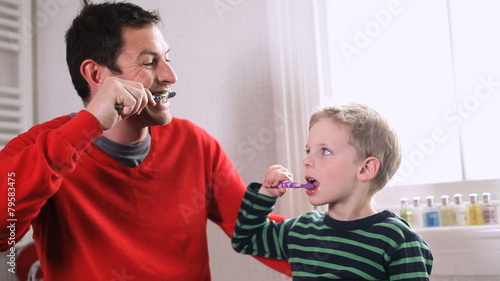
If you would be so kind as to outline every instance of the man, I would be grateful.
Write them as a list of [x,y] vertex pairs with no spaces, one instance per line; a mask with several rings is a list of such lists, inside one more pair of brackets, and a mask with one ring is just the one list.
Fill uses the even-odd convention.
[[[2,183],[15,182],[12,186],[1,184],[1,210],[0,246],[1,251],[9,251],[15,242],[32,226],[45,280],[210,280],[206,231],[207,219],[214,220],[228,235],[232,234],[239,206],[246,188],[237,172],[218,142],[203,130],[187,120],[173,118],[170,111],[170,99],[166,94],[178,78],[169,63],[169,48],[158,26],[161,18],[154,12],[150,12],[130,3],[113,3],[91,4],[84,0],[84,6],[66,33],[67,61],[74,86],[85,105],[85,110],[38,125],[11,141],[0,153],[0,178]],[[264,260],[269,266],[289,274],[289,264],[273,260]]]

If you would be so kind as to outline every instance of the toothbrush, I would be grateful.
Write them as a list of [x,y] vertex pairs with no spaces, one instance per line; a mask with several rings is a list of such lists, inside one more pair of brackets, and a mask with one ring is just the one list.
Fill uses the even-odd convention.
[[175,97],[176,93],[177,92],[169,91],[164,91],[166,92],[161,92],[161,94],[157,95],[155,95],[153,96],[155,101],[157,101],[164,98],[171,98]]
[[278,185],[274,186],[271,187],[274,188],[303,188],[310,189],[314,188],[314,185],[309,183],[303,184],[298,183],[289,181],[281,181]]
[[[155,101],[156,102],[164,98],[171,98],[175,97],[176,93],[177,92],[169,91],[164,91],[166,92],[161,92],[161,94],[157,95],[153,95],[153,97]],[[123,109],[124,106],[121,104],[115,104],[115,108],[116,110],[120,110]]]

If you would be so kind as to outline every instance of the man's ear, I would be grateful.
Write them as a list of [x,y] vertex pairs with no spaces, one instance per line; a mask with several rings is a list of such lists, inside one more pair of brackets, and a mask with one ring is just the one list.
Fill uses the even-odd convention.
[[380,168],[380,161],[375,157],[371,156],[364,159],[362,164],[363,164],[361,168],[358,173],[358,180],[363,181],[363,182],[371,180],[376,177]]
[[85,59],[80,66],[80,70],[81,74],[87,82],[89,85],[90,89],[99,89],[102,83],[103,82],[107,72],[106,73],[107,68],[99,64],[93,60],[91,59]]

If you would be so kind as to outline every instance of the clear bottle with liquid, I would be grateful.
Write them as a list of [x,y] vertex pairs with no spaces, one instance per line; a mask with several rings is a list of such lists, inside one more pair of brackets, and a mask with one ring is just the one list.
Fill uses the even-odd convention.
[[426,197],[426,201],[427,205],[424,211],[425,213],[425,226],[428,227],[438,227],[440,226],[439,215],[439,211],[435,204],[434,197],[435,196],[430,195]]
[[442,195],[441,198],[441,206],[439,210],[440,212],[440,225],[443,226],[454,226],[455,224],[455,216],[453,207],[449,204],[449,196],[447,195]]
[[412,220],[412,210],[409,205],[408,202],[408,198],[404,197],[401,198],[400,217],[407,221],[410,226],[412,226],[413,225]]
[[466,226],[470,224],[469,222],[468,209],[466,205],[464,204],[463,199],[463,195],[459,193],[455,194],[454,195],[454,205],[455,221],[455,225],[458,226]]
[[412,223],[413,223],[412,227],[417,228],[423,227],[425,226],[424,217],[424,213],[423,208],[421,204],[421,198],[417,196],[413,198],[413,202],[412,219]]
[[472,193],[469,195],[470,199],[470,203],[468,207],[469,221],[470,225],[483,225],[483,220],[482,207],[479,203],[478,198],[478,194],[476,193]]
[[483,222],[485,224],[496,224],[498,223],[497,219],[496,206],[492,204],[491,199],[491,194],[488,192],[486,192],[482,194],[483,198],[482,210]]

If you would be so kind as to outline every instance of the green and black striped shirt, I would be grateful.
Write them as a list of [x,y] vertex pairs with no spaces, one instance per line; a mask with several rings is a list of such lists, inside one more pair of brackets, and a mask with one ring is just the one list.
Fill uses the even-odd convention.
[[336,220],[321,212],[311,211],[304,215],[277,223],[268,219],[268,215],[273,209],[276,199],[258,193],[261,184],[251,183],[242,202],[232,242],[233,248],[240,253],[286,260],[291,264],[293,280],[393,280],[418,281],[429,280],[433,259],[430,249],[423,239],[391,211],[387,210],[366,218],[352,221],[342,221]]

